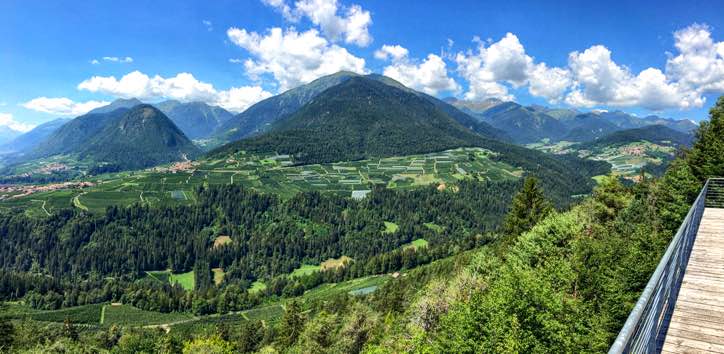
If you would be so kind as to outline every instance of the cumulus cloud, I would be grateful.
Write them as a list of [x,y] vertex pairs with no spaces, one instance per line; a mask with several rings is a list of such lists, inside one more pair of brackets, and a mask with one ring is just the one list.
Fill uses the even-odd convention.
[[455,57],[458,72],[469,84],[469,88],[465,95],[466,99],[474,99],[497,98],[504,100],[510,100],[514,99],[506,84],[516,88],[529,84],[529,90],[532,95],[543,97],[551,101],[559,100],[570,83],[566,69],[550,68],[544,63],[535,64],[533,58],[526,54],[524,47],[520,42],[517,36],[508,32],[502,39],[487,46],[482,42],[478,40],[479,45],[476,52],[470,51],[458,53]]
[[684,109],[701,106],[704,100],[696,90],[690,90],[679,82],[672,82],[661,70],[654,68],[648,68],[635,75],[626,67],[619,65],[612,60],[610,50],[600,44],[589,48],[582,52],[574,52],[569,55],[569,67],[574,80],[573,89],[566,98],[567,103],[574,106],[591,107],[599,105],[620,106],[618,107],[639,106],[652,110],[660,110],[670,108]]
[[84,114],[93,109],[107,105],[111,102],[104,101],[96,101],[76,102],[68,98],[62,97],[58,98],[38,97],[22,104],[22,106],[28,109],[60,116],[78,116]]
[[77,88],[81,90],[85,90],[125,98],[138,98],[143,100],[174,99],[183,102],[201,101],[214,105],[218,105],[226,109],[237,112],[242,111],[252,104],[260,100],[271,96],[271,94],[260,87],[253,86],[235,87],[225,91],[216,90],[213,85],[197,80],[191,73],[180,73],[173,77],[165,78],[158,75],[151,77],[139,71],[133,71],[118,79],[113,76],[104,77],[94,76],[80,83]]
[[670,54],[664,71],[657,68],[647,68],[637,73],[613,60],[611,51],[603,45],[594,45],[582,51],[570,52],[567,67],[550,67],[545,63],[536,61],[527,52],[517,37],[510,32],[497,42],[477,40],[478,50],[458,53],[455,57],[458,72],[469,84],[464,98],[476,100],[493,97],[508,100],[514,99],[509,88],[526,87],[531,95],[544,98],[553,103],[563,101],[572,106],[579,107],[613,106],[620,107],[636,106],[656,111],[666,109],[687,109],[703,106],[706,93],[724,93],[724,42],[714,42],[709,27],[696,24],[675,32],[674,37],[677,54]]
[[233,64],[238,64],[243,63],[243,60],[236,58],[230,58],[228,61]]
[[15,120],[12,114],[8,113],[0,113],[0,126],[3,126],[19,132],[26,132],[31,130],[36,126],[34,125],[20,122]]
[[351,54],[344,48],[330,42],[319,34],[316,29],[311,29],[304,32],[298,32],[292,29],[271,28],[265,35],[236,28],[230,28],[227,32],[229,39],[235,44],[249,52],[254,57],[246,60],[244,64],[247,74],[255,79],[264,74],[271,74],[278,83],[281,91],[309,82],[319,77],[344,70],[360,73],[366,73],[365,60]]
[[369,27],[372,23],[371,13],[358,5],[353,5],[346,7],[341,7],[336,0],[300,0],[295,3],[293,8],[284,0],[262,0],[263,3],[276,9],[288,20],[293,22],[297,22],[302,18],[308,18],[312,23],[320,28],[325,37],[333,41],[344,40],[345,43],[354,44],[362,47],[366,47],[372,42],[372,38],[369,32]]
[[687,88],[697,89],[702,92],[714,92],[719,93],[724,92],[724,41],[715,43],[711,37],[711,29],[704,25],[695,24],[674,33],[675,45],[679,52],[677,56],[669,58],[666,67],[667,75]]
[[386,60],[390,59],[395,60],[400,60],[407,57],[408,53],[407,49],[399,45],[383,45],[380,49],[374,52],[375,58],[382,60]]
[[427,58],[418,63],[408,58],[408,50],[402,46],[396,45],[383,45],[381,49],[377,50],[374,54],[376,58],[383,60],[392,60],[391,64],[384,68],[383,74],[400,82],[406,86],[433,95],[435,95],[442,91],[447,91],[456,92],[460,91],[460,87],[453,79],[449,77],[447,67],[445,62],[441,57],[434,54],[429,54]]

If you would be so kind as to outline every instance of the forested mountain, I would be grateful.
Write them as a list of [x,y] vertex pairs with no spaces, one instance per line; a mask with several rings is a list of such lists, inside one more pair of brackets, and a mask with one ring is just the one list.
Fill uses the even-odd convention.
[[[302,85],[278,95],[264,100],[250,107],[245,111],[234,117],[218,128],[214,135],[222,141],[231,142],[266,131],[272,127],[274,123],[291,115],[324,91],[354,77],[362,76],[355,73],[342,71],[335,74],[322,77],[307,84]],[[485,123],[477,122],[471,117],[455,108],[449,104],[429,95],[412,90],[398,82],[382,75],[371,74],[366,77],[414,94],[429,101],[461,124],[481,134],[501,140],[508,140],[507,134]]]
[[130,109],[121,108],[105,113],[90,113],[67,122],[31,151],[25,158],[29,159],[64,154],[76,154],[81,157],[115,166],[119,169],[135,169],[194,157],[200,152],[181,131],[161,112],[152,106],[141,104]]
[[16,137],[12,140],[4,145],[0,148],[1,152],[15,153],[31,149],[42,141],[70,120],[62,118],[56,119],[39,125],[33,129],[21,135]]
[[562,137],[562,140],[580,142],[591,141],[604,136],[621,129],[620,127],[613,123],[603,119],[595,113],[583,113],[576,116],[565,123],[568,128],[568,132]]
[[220,107],[212,106],[202,102],[195,102],[183,103],[173,100],[152,104],[163,112],[166,116],[172,120],[175,124],[188,138],[193,139],[207,138],[223,124],[233,118],[233,114]]
[[43,157],[61,154],[73,153],[81,150],[90,139],[101,131],[112,122],[121,118],[130,109],[126,108],[119,108],[115,110],[107,112],[90,113],[77,117],[63,125],[38,144],[27,154],[29,158]]
[[215,135],[226,141],[234,141],[267,130],[271,124],[275,122],[281,118],[294,112],[310,101],[317,95],[325,90],[342,82],[349,78],[358,75],[350,72],[340,72],[335,74],[319,78],[307,84],[296,87],[281,94],[261,101],[253,105],[243,112],[235,116],[227,121],[218,128]]
[[122,169],[137,169],[174,161],[190,159],[198,155],[199,151],[180,129],[175,126],[172,121],[156,108],[150,105],[139,105],[130,109],[118,119],[110,122],[100,131],[85,142],[77,152],[82,157],[89,157],[93,160],[107,162],[118,166]]
[[219,149],[213,154],[223,154],[238,150],[261,151],[267,152],[274,151],[285,154],[292,154],[300,164],[362,159],[375,156],[404,155],[437,151],[464,146],[477,146],[480,136],[460,125],[447,114],[425,99],[415,94],[366,77],[352,77],[318,95],[308,104],[286,118],[275,123],[269,132]]
[[618,131],[602,137],[587,143],[579,144],[578,147],[588,149],[598,147],[622,145],[639,141],[647,141],[653,143],[678,147],[686,147],[691,146],[694,138],[693,134],[688,134],[660,125],[652,125],[643,127]]

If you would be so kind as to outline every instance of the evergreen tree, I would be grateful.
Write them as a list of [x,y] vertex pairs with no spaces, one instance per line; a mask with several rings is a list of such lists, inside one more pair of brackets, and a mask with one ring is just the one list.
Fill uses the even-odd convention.
[[[0,353],[4,352],[8,352],[13,343],[14,337],[15,332],[14,327],[10,320],[3,316],[0,316]],[[0,313],[4,313],[6,309],[6,305],[0,302]]]
[[284,347],[290,347],[296,342],[304,327],[305,318],[302,312],[300,303],[295,299],[288,303],[286,306],[285,312],[281,322],[280,337],[280,344]]
[[506,238],[510,239],[514,239],[521,234],[531,229],[535,224],[546,216],[553,210],[551,204],[545,197],[542,190],[538,185],[538,180],[533,177],[527,177],[524,182],[523,188],[514,196],[511,207],[505,219],[503,226],[503,231]]
[[721,177],[724,172],[724,95],[718,99],[716,104],[710,111],[710,117],[709,121],[702,121],[697,133],[697,139],[688,157],[688,162],[695,176],[701,181],[711,177]]

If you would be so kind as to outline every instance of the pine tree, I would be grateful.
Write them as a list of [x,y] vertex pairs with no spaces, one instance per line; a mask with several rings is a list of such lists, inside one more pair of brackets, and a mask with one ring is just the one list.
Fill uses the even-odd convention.
[[[15,330],[13,325],[11,321],[4,316],[0,317],[0,353],[8,352],[14,341],[14,336]],[[0,302],[0,314],[6,310],[6,305]]]
[[724,175],[724,95],[718,99],[716,104],[710,111],[710,120],[702,122],[697,132],[697,140],[689,154],[687,159],[692,171],[701,182],[710,177],[720,177]]
[[521,234],[532,229],[535,224],[549,214],[552,210],[551,204],[545,197],[542,190],[538,185],[538,180],[533,177],[527,177],[524,182],[523,188],[515,196],[512,201],[510,210],[505,218],[503,226],[503,233],[507,239],[514,239]]
[[301,306],[297,300],[294,300],[286,305],[286,310],[281,322],[280,339],[280,344],[285,347],[290,347],[296,342],[304,327],[305,320],[301,310]]

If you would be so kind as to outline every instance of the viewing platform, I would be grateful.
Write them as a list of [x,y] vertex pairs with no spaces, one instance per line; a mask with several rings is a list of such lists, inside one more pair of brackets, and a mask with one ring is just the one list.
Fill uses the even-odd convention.
[[669,246],[609,352],[610,354],[625,353],[724,353],[724,179],[709,179],[705,185]]

